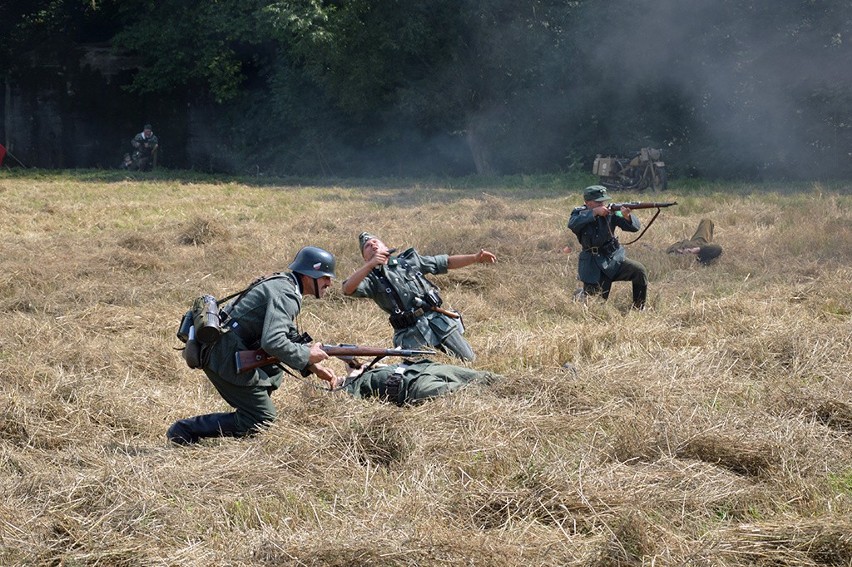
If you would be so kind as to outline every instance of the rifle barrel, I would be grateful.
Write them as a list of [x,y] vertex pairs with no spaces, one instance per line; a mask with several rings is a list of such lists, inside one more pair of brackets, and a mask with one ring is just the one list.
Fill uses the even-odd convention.
[[[370,356],[374,357],[397,356],[407,357],[425,355],[434,355],[436,351],[424,349],[402,349],[398,348],[390,349],[353,345],[324,345],[320,347],[331,356],[341,357]],[[262,349],[237,351],[235,355],[236,373],[245,372],[259,367],[271,365],[281,362],[278,358],[270,355]]]
[[612,210],[618,210],[624,207],[630,208],[632,210],[655,208],[663,208],[672,206],[677,204],[677,202],[627,202],[625,203],[613,203],[608,207]]

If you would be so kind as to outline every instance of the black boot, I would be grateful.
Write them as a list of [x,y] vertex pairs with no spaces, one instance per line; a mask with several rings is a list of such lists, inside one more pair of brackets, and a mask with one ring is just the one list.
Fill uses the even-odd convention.
[[633,285],[633,308],[637,310],[644,310],[646,305],[647,291],[647,286],[641,285]]
[[223,437],[241,437],[244,433],[237,428],[236,419],[236,412],[230,413],[218,413],[202,415],[183,419],[173,423],[167,432],[167,439],[179,445],[186,445],[198,442],[202,438],[222,436]]

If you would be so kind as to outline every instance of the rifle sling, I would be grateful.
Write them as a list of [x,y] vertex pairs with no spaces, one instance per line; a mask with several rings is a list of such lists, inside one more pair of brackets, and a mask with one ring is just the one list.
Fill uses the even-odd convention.
[[638,241],[645,233],[651,226],[661,211],[661,207],[657,207],[655,214],[646,226],[636,238],[628,242],[622,243],[622,247],[623,246],[629,245]]

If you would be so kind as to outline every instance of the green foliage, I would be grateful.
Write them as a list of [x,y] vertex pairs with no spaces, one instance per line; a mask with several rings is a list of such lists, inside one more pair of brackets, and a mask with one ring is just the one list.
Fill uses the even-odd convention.
[[338,175],[519,174],[588,170],[596,153],[626,154],[644,146],[663,147],[670,178],[823,179],[852,177],[848,149],[852,140],[852,79],[847,72],[852,34],[852,5],[844,1],[807,2],[784,0],[769,4],[708,0],[685,2],[650,0],[607,2],[440,0],[407,3],[396,0],[165,0],[156,3],[143,0],[37,0],[0,4],[0,73],[25,73],[27,55],[35,51],[39,60],[56,62],[76,43],[111,40],[117,51],[135,56],[140,64],[128,88],[141,96],[156,94],[175,103],[211,101],[220,119],[215,125],[224,146],[217,167],[240,173],[249,167],[274,173],[317,173]]
[[236,98],[245,88],[246,68],[256,64],[266,54],[261,44],[270,36],[271,28],[263,16],[264,2],[258,0],[250,1],[228,0],[213,3],[197,1],[168,0],[156,3],[127,3],[122,5],[123,16],[128,23],[113,39],[117,48],[130,51],[143,59],[131,88],[140,93],[169,92],[179,88],[200,87],[209,91],[215,101],[222,102]]

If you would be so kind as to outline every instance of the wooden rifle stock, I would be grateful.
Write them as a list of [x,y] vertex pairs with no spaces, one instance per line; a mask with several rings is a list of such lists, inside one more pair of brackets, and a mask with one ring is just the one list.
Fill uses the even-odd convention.
[[[393,356],[410,357],[424,355],[434,355],[436,351],[421,349],[403,349],[399,348],[389,349],[374,347],[343,344],[339,345],[321,345],[322,349],[331,356],[335,356],[346,360],[358,356],[380,357]],[[235,354],[236,370],[238,374],[261,367],[279,363],[279,359],[266,353],[263,349],[238,351]]]
[[669,207],[677,204],[677,202],[627,202],[625,203],[612,203],[608,206],[610,210],[615,211],[619,210],[623,207],[626,207],[632,210],[644,209]]
[[458,319],[460,317],[458,313],[436,306],[433,306],[429,308],[433,311],[437,312],[454,319]]

